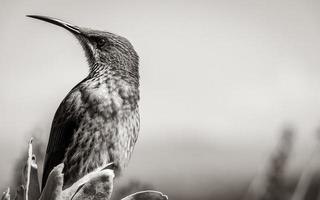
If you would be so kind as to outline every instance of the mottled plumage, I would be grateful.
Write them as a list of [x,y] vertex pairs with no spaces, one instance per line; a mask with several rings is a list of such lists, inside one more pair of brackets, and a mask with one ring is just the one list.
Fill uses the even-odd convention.
[[129,41],[124,38],[111,33],[81,28],[74,26],[56,19],[40,16],[29,16],[56,24],[65,28],[72,32],[78,39],[84,50],[90,66],[89,75],[72,89],[61,103],[53,119],[45,160],[43,179],[43,187],[51,170],[57,165],[63,162],[65,166],[64,169],[64,185],[67,187],[86,174],[91,171],[110,162],[114,162],[116,172],[118,173],[127,165],[137,139],[139,130],[139,113],[138,109],[139,93],[139,81],[138,56]]

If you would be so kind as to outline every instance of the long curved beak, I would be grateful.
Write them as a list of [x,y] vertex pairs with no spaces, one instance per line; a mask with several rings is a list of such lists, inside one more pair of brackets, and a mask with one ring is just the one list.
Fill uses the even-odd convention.
[[25,15],[28,17],[40,20],[51,23],[64,28],[71,32],[75,34],[81,34],[81,32],[79,28],[79,27],[73,25],[58,19],[45,16],[33,15]]

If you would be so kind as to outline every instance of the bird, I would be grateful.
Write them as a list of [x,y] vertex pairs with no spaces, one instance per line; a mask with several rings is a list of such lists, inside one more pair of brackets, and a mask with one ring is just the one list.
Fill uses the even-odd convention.
[[47,146],[44,164],[42,182],[42,189],[44,188],[49,174],[53,168],[61,163],[64,163],[64,188],[68,188],[75,182],[88,173],[93,171],[109,163],[113,163],[113,168],[116,174],[120,174],[128,164],[138,137],[140,127],[139,104],[140,95],[139,92],[139,57],[132,44],[124,37],[110,32],[75,26],[59,19],[46,16],[36,15],[26,15],[28,17],[47,22],[61,27],[69,31],[76,37],[83,49],[89,66],[89,72],[87,76],[75,86],[70,91],[62,101],[59,106],[54,116],[51,127],[49,139]]

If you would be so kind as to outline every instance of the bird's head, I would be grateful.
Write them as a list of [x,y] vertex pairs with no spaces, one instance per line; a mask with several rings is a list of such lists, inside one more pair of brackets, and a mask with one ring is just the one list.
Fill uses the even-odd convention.
[[59,26],[64,28],[72,33],[79,41],[85,52],[89,64],[92,70],[96,64],[99,64],[106,67],[111,67],[115,69],[124,70],[138,77],[139,71],[138,67],[139,63],[139,58],[136,52],[130,42],[125,38],[109,32],[93,30],[86,28],[79,27],[68,23],[61,20],[45,16],[33,15],[26,15],[29,17],[37,19],[51,23]]

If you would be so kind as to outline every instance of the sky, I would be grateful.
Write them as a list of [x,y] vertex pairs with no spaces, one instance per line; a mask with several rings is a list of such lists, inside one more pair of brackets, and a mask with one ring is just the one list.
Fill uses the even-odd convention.
[[[146,1],[47,1],[33,0],[27,1],[1,0],[0,13],[0,153],[1,159],[0,172],[4,182],[9,183],[15,160],[25,151],[29,135],[39,129],[47,136],[55,110],[70,89],[87,75],[88,67],[80,45],[71,34],[59,27],[25,17],[28,14],[44,15],[58,18],[79,26],[116,33],[129,39],[140,56],[141,90],[140,112],[141,116],[141,131],[134,155],[128,170],[128,176],[140,176],[169,192],[172,184],[182,180],[186,183],[175,187],[185,193],[194,184],[222,180],[229,184],[235,177],[252,176],[267,159],[274,146],[283,127],[291,124],[297,132],[294,163],[298,166],[303,163],[315,144],[315,131],[320,125],[320,55],[320,23],[319,2],[314,0],[252,0],[238,1],[234,0],[220,1]],[[199,182],[190,180],[190,173],[199,178]],[[209,172],[212,179],[206,180]]]

